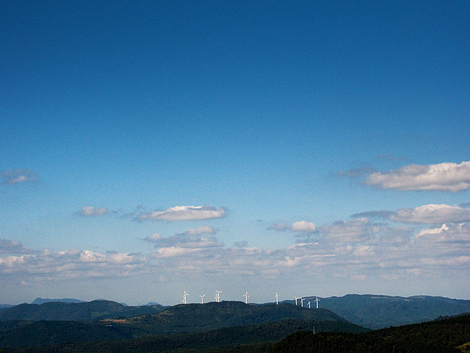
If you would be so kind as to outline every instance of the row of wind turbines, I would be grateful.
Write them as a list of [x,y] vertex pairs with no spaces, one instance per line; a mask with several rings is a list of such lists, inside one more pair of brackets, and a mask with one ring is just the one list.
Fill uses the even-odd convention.
[[[301,305],[302,308],[304,306],[304,302],[306,298],[294,296],[295,300],[295,304],[297,307],[298,303],[299,298],[300,299]],[[222,291],[215,290],[216,294],[214,299],[216,302],[220,302],[220,293],[222,293]],[[189,296],[189,294],[185,291],[184,290],[183,298],[181,302],[184,304],[187,304],[187,296]],[[246,291],[246,293],[242,296],[245,297],[245,304],[248,304],[248,297],[249,299],[248,291]],[[279,295],[276,291],[275,297],[276,301],[276,305],[279,305]],[[314,302],[316,302],[316,307],[318,310],[319,306],[319,301],[320,301],[317,296]],[[204,304],[204,300],[205,294],[201,295],[198,296],[201,298],[201,304]],[[312,302],[308,301],[308,307],[311,308],[311,303]]]

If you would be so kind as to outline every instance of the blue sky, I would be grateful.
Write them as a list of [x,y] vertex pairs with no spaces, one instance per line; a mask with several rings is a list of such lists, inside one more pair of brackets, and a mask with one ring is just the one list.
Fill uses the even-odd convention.
[[35,297],[92,299],[103,298],[134,304],[156,301],[166,305],[179,303],[184,290],[189,293],[188,302],[199,302],[199,295],[222,290],[222,300],[242,300],[246,290],[254,302],[273,301],[276,290],[282,300],[304,295],[330,296],[351,293],[369,293],[407,296],[425,294],[469,299],[470,233],[470,121],[470,5],[463,1],[363,1],[278,1],[128,2],[98,3],[94,1],[4,1],[0,6],[0,279],[2,283],[0,303],[31,302]]

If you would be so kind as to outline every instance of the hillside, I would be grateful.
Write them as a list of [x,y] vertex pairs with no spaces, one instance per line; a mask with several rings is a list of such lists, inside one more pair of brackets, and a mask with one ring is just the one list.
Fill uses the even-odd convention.
[[358,335],[346,333],[331,333],[323,332],[314,335],[310,332],[298,332],[287,337],[274,345],[270,353],[328,353],[332,352],[357,353],[392,353],[415,353],[424,352],[429,353],[464,352],[470,343],[470,315],[463,315],[458,317],[438,320],[419,324],[409,325],[372,331]]
[[[424,296],[403,297],[372,295],[361,295],[352,294],[341,297],[320,298],[320,307],[328,309],[334,312],[348,321],[372,329],[376,329],[393,326],[397,326],[423,322],[433,320],[441,316],[451,316],[470,312],[470,300],[459,300],[440,297]],[[316,297],[306,297],[307,300],[314,300]]]
[[[73,352],[92,353],[99,352],[103,353],[110,352],[206,352],[214,351],[259,352],[268,352],[273,343],[280,340],[288,335],[301,330],[311,330],[314,326],[316,331],[347,332],[363,332],[367,329],[346,322],[330,321],[319,322],[300,320],[284,320],[277,322],[272,322],[255,325],[231,327],[203,332],[194,332],[182,334],[151,336],[136,339],[112,338],[112,330],[107,332],[96,330],[96,336],[104,333],[101,339],[87,340],[76,339],[71,343],[72,334],[66,333],[62,342],[57,340],[58,334],[52,335],[55,339],[48,342],[53,346],[45,346],[44,342],[30,340],[21,344],[17,341],[4,342],[3,346],[11,349],[6,348],[4,352],[27,352],[32,353]],[[30,330],[32,334],[28,337],[34,337],[33,331],[53,323],[42,321],[33,324]],[[77,323],[75,324],[95,326],[97,322],[92,323]],[[21,348],[13,350],[14,347],[19,347],[26,344],[30,348]],[[67,332],[71,327],[69,322],[64,328]],[[41,337],[48,338],[44,333]],[[88,329],[88,334],[94,331]],[[15,334],[12,338],[18,337]],[[36,347],[40,345],[44,347]]]
[[309,320],[319,322],[327,320],[346,322],[344,319],[327,309],[312,309],[304,308],[290,304],[281,304],[251,305],[240,302],[226,301],[219,303],[213,302],[205,304],[195,304],[179,305],[171,307],[159,313],[150,315],[143,315],[125,319],[115,320],[111,319],[107,320],[108,324],[119,325],[126,325],[139,328],[146,331],[151,330],[158,330],[157,334],[161,334],[202,331],[212,330],[225,327],[251,325],[255,324],[279,321],[287,319]]
[[151,314],[164,310],[164,307],[156,305],[154,306],[126,306],[112,301],[102,300],[94,300],[96,301],[78,303],[50,302],[46,302],[42,304],[21,304],[7,309],[0,312],[0,321],[9,320],[30,320],[34,321],[45,320],[52,320],[86,321],[99,320],[109,318],[114,318],[127,317],[144,314]]
[[[195,332],[202,332],[224,328],[260,325],[288,320],[302,323],[311,329],[314,325],[319,330],[357,332],[364,332],[363,328],[348,322],[331,312],[325,309],[318,310],[303,308],[289,304],[254,306],[245,304],[241,302],[223,302],[217,303],[179,305],[168,309],[160,313],[149,315],[142,315],[130,318],[112,319],[91,322],[59,321],[41,321],[20,325],[16,321],[17,328],[12,327],[0,333],[0,347],[38,346],[56,344],[67,342],[84,342],[102,340],[119,340],[157,335],[177,334]],[[277,340],[292,332],[293,325],[279,329]]]

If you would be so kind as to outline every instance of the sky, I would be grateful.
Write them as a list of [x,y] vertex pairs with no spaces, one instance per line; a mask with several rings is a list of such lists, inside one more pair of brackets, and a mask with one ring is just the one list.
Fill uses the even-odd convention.
[[186,290],[188,302],[212,301],[217,289],[222,300],[243,300],[247,290],[250,302],[273,302],[277,291],[280,300],[293,300],[295,296],[342,296],[349,293],[408,296],[431,295],[470,300],[470,3],[466,1],[320,1],[160,1],[20,0],[0,2],[0,300],[1,304],[17,304],[43,298],[107,299],[134,305],[156,302],[166,305],[180,304]]

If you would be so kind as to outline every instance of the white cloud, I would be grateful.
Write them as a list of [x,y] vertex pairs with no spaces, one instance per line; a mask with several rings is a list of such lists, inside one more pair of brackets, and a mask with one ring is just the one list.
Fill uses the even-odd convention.
[[316,226],[314,223],[310,222],[302,221],[298,221],[300,222],[294,222],[291,227],[291,230],[294,231],[309,233],[317,231],[316,230]]
[[96,208],[89,206],[85,206],[87,207],[82,207],[82,209],[76,213],[78,215],[83,217],[99,215],[104,215],[108,213],[108,209],[106,207],[102,207]]
[[5,184],[10,184],[10,185],[22,183],[27,182],[35,182],[39,180],[36,172],[32,170],[26,169],[14,169],[10,171],[8,171],[0,172],[0,176],[4,179]]
[[156,233],[152,234],[152,235],[145,238],[146,241],[155,242],[163,239],[163,236],[157,233]]
[[470,209],[465,209],[458,206],[453,206],[442,204],[430,204],[414,208],[409,208],[401,209],[390,214],[388,218],[392,221],[423,224],[430,223],[447,223],[452,222],[454,223],[470,221]]
[[382,189],[413,190],[432,190],[456,192],[466,190],[470,188],[470,161],[465,161],[460,164],[452,163],[444,163],[425,166],[416,164],[404,166],[397,170],[393,170],[386,172],[375,172],[366,177],[365,183]]
[[286,224],[281,222],[275,224],[268,227],[266,228],[269,230],[279,230],[281,231],[286,230],[290,230],[296,232],[308,233],[312,233],[316,231],[317,228],[315,224],[311,222],[301,221],[297,221],[299,222],[295,222],[291,225]]
[[424,229],[419,232],[416,236],[417,239],[430,242],[451,243],[458,243],[462,244],[466,243],[470,246],[470,223],[462,223],[458,224],[454,223],[450,223],[448,224],[444,224],[438,228]]
[[139,220],[164,220],[168,221],[195,220],[201,220],[215,218],[221,218],[225,217],[226,213],[225,209],[212,207],[207,205],[203,206],[177,206],[169,208],[165,211],[161,211],[141,213],[137,218]]

